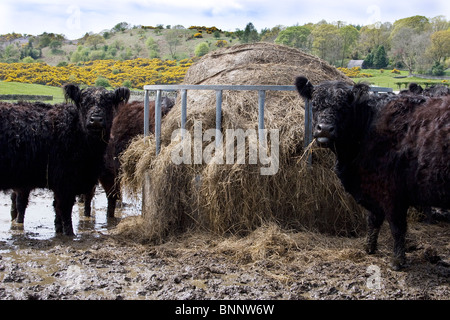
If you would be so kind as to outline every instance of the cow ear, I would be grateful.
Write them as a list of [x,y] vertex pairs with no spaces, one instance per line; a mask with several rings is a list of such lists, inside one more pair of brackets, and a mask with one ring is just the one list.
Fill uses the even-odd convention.
[[63,90],[65,97],[66,100],[72,100],[77,105],[81,104],[80,103],[81,97],[81,91],[77,85],[71,84],[66,84],[63,86]]
[[116,105],[125,104],[127,103],[130,97],[130,91],[128,88],[124,87],[119,87],[121,88],[117,88],[114,92]]
[[415,83],[410,83],[409,86],[409,91],[416,94],[421,94],[423,92],[423,88],[419,85]]
[[364,83],[358,83],[353,87],[352,92],[353,102],[357,103],[361,103],[365,101],[369,98],[369,92],[370,88],[368,84]]
[[312,84],[311,83],[307,78],[303,76],[298,76],[295,81],[295,85],[301,97],[305,98],[306,99],[311,99],[312,97],[313,89],[314,89]]

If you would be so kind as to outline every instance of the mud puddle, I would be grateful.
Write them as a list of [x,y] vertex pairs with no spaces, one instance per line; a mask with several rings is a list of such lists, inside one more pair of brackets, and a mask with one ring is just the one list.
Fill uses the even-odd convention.
[[102,190],[98,190],[93,205],[92,217],[84,218],[82,204],[75,204],[73,211],[74,238],[55,234],[52,194],[45,190],[34,190],[23,226],[10,222],[10,194],[0,193],[0,300],[102,300],[270,300],[285,300],[408,299],[447,300],[450,296],[450,230],[448,222],[430,225],[414,222],[409,225],[408,266],[401,272],[390,271],[389,262],[392,250],[392,241],[388,226],[384,225],[380,236],[379,253],[368,256],[363,250],[365,237],[349,238],[336,237],[308,232],[290,232],[273,225],[263,226],[245,237],[218,237],[207,233],[187,234],[160,245],[140,244],[116,234],[117,224],[124,220],[132,222],[140,217],[140,203],[126,199],[123,207],[116,211],[117,218],[111,219],[106,218],[107,202]]

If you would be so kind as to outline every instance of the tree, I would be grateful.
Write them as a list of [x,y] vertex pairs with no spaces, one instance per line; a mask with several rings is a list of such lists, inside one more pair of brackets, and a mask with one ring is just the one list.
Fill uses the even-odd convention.
[[310,28],[303,26],[291,26],[293,27],[288,27],[284,30],[280,31],[276,39],[275,38],[275,43],[289,46],[300,49],[304,49],[308,50],[310,49],[309,42],[309,36],[311,32]]
[[359,33],[358,49],[363,56],[372,51],[380,46],[384,46],[385,50],[390,50],[390,34],[392,30],[392,23],[378,23],[373,26],[366,26],[362,27]]
[[342,42],[341,49],[342,54],[341,57],[342,57],[341,62],[341,67],[343,67],[344,63],[344,59],[350,55],[351,50],[356,43],[358,38],[359,34],[358,30],[353,26],[349,25],[339,28],[339,34]]
[[386,50],[385,52],[384,46],[379,46],[376,50],[373,57],[373,67],[377,68],[378,69],[384,68],[389,65],[389,60],[387,57]]
[[117,24],[112,28],[112,30],[110,31],[115,32],[120,32],[120,31],[122,32],[130,28],[130,25],[126,22],[121,22]]
[[448,57],[450,57],[450,29],[446,30],[438,31],[431,35],[431,45],[428,49],[428,53],[432,60],[436,63],[440,64],[441,62],[445,62]]
[[51,48],[51,52],[54,54],[57,54],[63,51],[59,50],[61,49],[62,45],[61,41],[55,40],[54,40],[50,42],[49,47]]
[[152,58],[159,58],[160,56],[160,50],[158,45],[155,40],[151,37],[149,37],[146,41],[146,45],[149,51],[149,57]]
[[312,32],[313,38],[313,49],[315,53],[321,58],[333,64],[340,58],[340,54],[342,46],[342,42],[340,38],[339,30],[336,26],[329,24],[325,23],[321,23],[316,26]]
[[278,25],[269,30],[262,30],[265,31],[261,33],[261,41],[266,42],[274,42],[282,30],[282,26],[280,25]]
[[418,33],[422,33],[427,31],[431,31],[431,25],[429,21],[429,19],[424,16],[417,15],[415,16],[409,17],[401,19],[395,21],[393,25],[393,29],[391,33],[391,39],[392,39],[396,36],[398,32],[405,28],[414,30],[414,32]]
[[97,50],[97,46],[101,44],[106,44],[105,39],[103,36],[96,34],[92,35],[91,35],[86,39],[85,43],[87,46],[91,46],[95,49],[93,50]]
[[18,62],[20,58],[20,52],[16,45],[11,44],[6,47],[3,53],[2,61],[7,62],[7,63]]
[[242,43],[253,43],[259,41],[259,36],[258,32],[252,23],[251,22],[247,24],[245,29],[243,32],[241,40]]
[[450,22],[446,20],[445,16],[444,15],[440,15],[431,19],[432,31],[434,32],[446,30],[450,28]]
[[366,69],[368,68],[372,68],[373,67],[373,63],[374,55],[372,52],[369,52],[364,60],[362,67]]
[[430,36],[428,32],[418,33],[413,28],[404,27],[406,28],[399,29],[392,39],[392,51],[393,55],[405,65],[408,69],[410,75],[411,75],[416,66],[417,61],[423,56],[427,48],[430,44]]
[[170,29],[172,30],[168,30],[165,36],[167,42],[169,46],[169,50],[172,57],[174,60],[176,57],[176,50],[180,43],[180,38],[183,34],[182,30],[176,29]]
[[203,43],[198,44],[195,49],[195,56],[200,57],[208,53],[209,51],[209,47],[207,43],[205,42],[201,42]]

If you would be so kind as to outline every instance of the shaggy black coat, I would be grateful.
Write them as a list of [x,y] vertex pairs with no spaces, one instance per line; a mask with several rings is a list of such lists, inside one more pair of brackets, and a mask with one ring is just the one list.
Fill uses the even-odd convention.
[[346,190],[362,205],[369,211],[367,252],[373,253],[376,249],[379,230],[385,218],[388,220],[394,241],[394,256],[392,267],[399,270],[405,262],[406,213],[409,206],[432,206],[444,208],[450,208],[450,96],[428,97],[412,93],[405,95],[382,95],[370,94],[368,86],[360,84],[352,88],[341,82],[326,82],[314,87],[305,77],[298,77],[295,84],[302,98],[312,99],[313,117],[313,135],[320,146],[329,148],[337,155],[336,172]]
[[48,188],[54,192],[55,227],[56,233],[73,234],[71,215],[76,195],[89,192],[96,183],[102,167],[104,154],[108,143],[114,113],[122,103],[127,101],[130,95],[128,88],[120,88],[110,92],[102,88],[88,88],[81,91],[76,85],[66,85],[63,89],[67,98],[72,100],[74,104],[45,105],[41,103],[18,103],[14,104],[0,103],[0,190],[14,189],[17,194],[17,202],[18,222],[23,222],[29,192],[35,188]]
[[[120,169],[120,163],[119,158],[122,152],[124,152],[133,138],[144,133],[144,102],[140,101],[135,101],[122,106],[116,115],[113,121],[110,140],[105,154],[104,165],[99,177],[99,181],[106,193],[108,203],[107,208],[107,217],[114,217],[115,213],[116,204],[121,195],[120,184],[117,180]],[[155,101],[149,101],[149,132],[154,133],[155,127]],[[163,117],[170,111],[174,104],[174,100],[167,97],[162,97],[161,114]],[[85,206],[84,211],[85,216],[90,216],[91,212],[91,201],[94,195],[95,186],[91,192],[84,195]]]

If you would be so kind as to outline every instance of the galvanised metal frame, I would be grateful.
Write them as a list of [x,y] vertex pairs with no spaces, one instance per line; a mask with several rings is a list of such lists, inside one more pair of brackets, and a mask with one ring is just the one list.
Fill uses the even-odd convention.
[[[187,90],[212,90],[216,91],[216,130],[221,130],[222,98],[222,94],[224,90],[242,91],[258,91],[258,131],[261,136],[264,126],[264,110],[266,91],[296,91],[296,87],[292,85],[147,85],[143,87],[145,91],[144,106],[144,135],[149,136],[149,103],[150,91],[156,91],[155,110],[155,126],[156,154],[160,153],[161,121],[161,105],[162,91],[181,91],[181,129],[185,129],[187,114]],[[312,134],[312,106],[309,100],[305,100],[305,131],[304,146],[307,147],[313,139]],[[393,92],[392,88],[371,87],[372,92]],[[312,159],[308,157],[308,163]],[[264,140],[260,136],[260,141]]]

